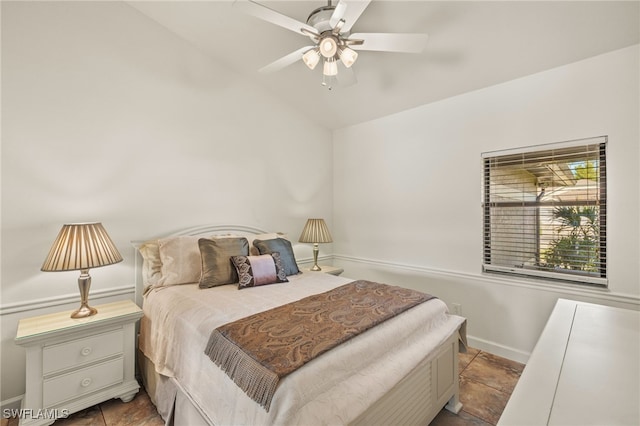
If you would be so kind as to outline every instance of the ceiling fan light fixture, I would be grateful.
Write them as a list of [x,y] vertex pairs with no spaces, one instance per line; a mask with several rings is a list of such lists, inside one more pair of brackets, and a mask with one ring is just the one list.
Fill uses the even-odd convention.
[[324,61],[323,75],[328,76],[333,76],[337,75],[338,72],[337,63],[334,59],[329,59]]
[[351,68],[360,55],[355,50],[387,52],[418,53],[423,52],[427,38],[427,34],[409,33],[353,33],[351,29],[372,0],[336,0],[337,4],[332,6],[332,0],[328,0],[328,5],[315,9],[304,23],[260,4],[258,0],[237,1],[233,4],[240,6],[250,15],[310,38],[313,44],[298,49],[260,69],[259,72],[272,72],[288,66],[301,59],[307,67],[313,70],[323,60],[323,85],[331,87],[331,82],[338,74],[338,60],[342,61],[348,72],[341,79],[341,85],[347,85],[350,78],[352,85],[355,80]]
[[337,40],[333,37],[329,36],[321,39],[319,43],[319,50],[321,55],[326,58],[332,58],[336,55],[338,48]]
[[312,70],[316,67],[320,60],[320,55],[318,49],[312,49],[308,51],[303,55],[303,61],[308,68]]
[[345,46],[346,47],[341,47],[339,50],[339,55],[342,62],[345,66],[345,67],[350,68],[355,62],[357,60],[358,54],[357,52],[350,48]]

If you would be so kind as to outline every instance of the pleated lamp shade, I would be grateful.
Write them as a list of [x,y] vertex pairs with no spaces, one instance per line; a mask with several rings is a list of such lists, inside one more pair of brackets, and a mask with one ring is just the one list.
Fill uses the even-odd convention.
[[299,238],[299,242],[308,243],[328,243],[332,242],[332,238],[328,228],[324,220],[322,219],[308,219]]
[[78,224],[64,224],[40,270],[47,272],[58,271],[84,270],[119,263],[123,259],[101,223],[82,223]]

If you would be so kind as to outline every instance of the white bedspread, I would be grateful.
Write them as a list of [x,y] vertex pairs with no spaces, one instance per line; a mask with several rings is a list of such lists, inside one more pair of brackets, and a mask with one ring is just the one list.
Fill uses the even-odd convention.
[[215,425],[314,424],[346,424],[356,418],[411,371],[423,358],[455,332],[464,320],[460,317],[448,315],[445,303],[436,298],[413,308],[352,339],[314,360],[282,380],[274,396],[269,413],[251,399],[221,370],[203,353],[211,332],[214,328],[242,317],[334,288],[353,280],[320,273],[307,273],[289,277],[290,282],[239,290],[233,284],[204,290],[194,285],[173,286],[151,291],[146,297],[143,308],[145,315],[141,322],[140,349],[155,365],[158,373],[175,378]]

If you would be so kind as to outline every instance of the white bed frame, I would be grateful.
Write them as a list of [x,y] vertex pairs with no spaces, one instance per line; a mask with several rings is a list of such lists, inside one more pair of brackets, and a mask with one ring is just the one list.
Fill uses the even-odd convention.
[[[459,398],[458,367],[459,333],[455,333],[434,351],[426,356],[418,365],[393,388],[350,424],[363,426],[396,424],[409,425],[428,425],[443,407],[456,414],[463,408]],[[161,386],[174,386],[177,392],[175,405],[171,413],[162,413],[167,424],[184,425],[212,425],[213,423],[191,398],[187,392],[174,380],[157,374],[153,365],[142,353],[138,352],[139,370],[144,386],[155,405],[157,392],[162,392]],[[267,233],[261,229],[249,226],[235,225],[206,225],[186,229],[155,238],[175,236],[206,236],[226,234],[251,235]],[[142,275],[142,258],[137,250],[144,241],[132,241],[136,250],[135,261],[136,303],[142,307],[144,287]]]

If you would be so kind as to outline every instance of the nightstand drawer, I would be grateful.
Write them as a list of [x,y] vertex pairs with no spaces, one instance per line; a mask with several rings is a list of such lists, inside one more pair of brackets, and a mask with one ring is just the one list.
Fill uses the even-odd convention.
[[50,346],[46,346],[43,350],[43,375],[47,375],[51,373],[73,367],[78,367],[91,362],[114,355],[119,354],[123,352],[123,329],[117,329],[109,332]]
[[103,363],[49,379],[43,381],[43,403],[45,407],[51,407],[66,400],[79,397],[85,394],[119,383],[123,381],[123,358],[121,357]]

